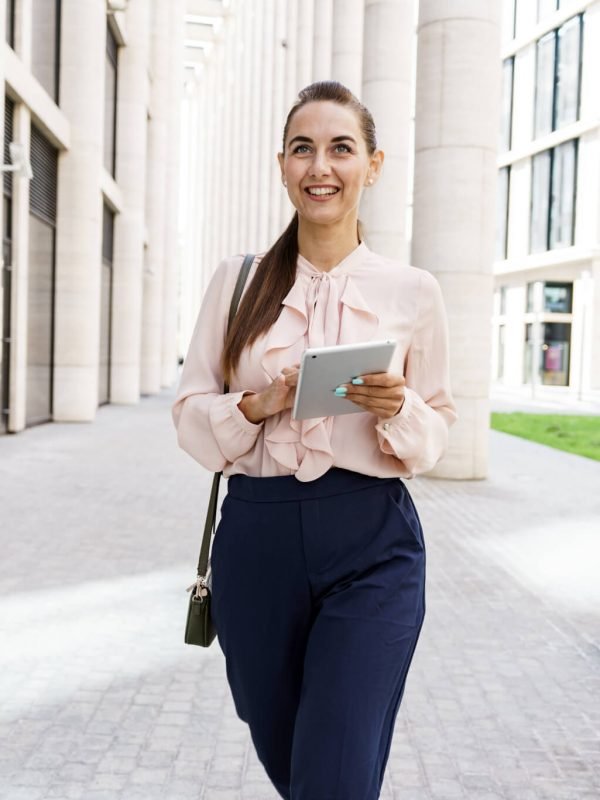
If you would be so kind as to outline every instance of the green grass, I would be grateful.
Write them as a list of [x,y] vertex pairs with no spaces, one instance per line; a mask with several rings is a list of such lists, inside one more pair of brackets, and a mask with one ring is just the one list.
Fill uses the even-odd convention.
[[600,461],[600,416],[557,415],[545,414],[516,413],[491,413],[491,428],[500,431],[543,444],[565,451]]

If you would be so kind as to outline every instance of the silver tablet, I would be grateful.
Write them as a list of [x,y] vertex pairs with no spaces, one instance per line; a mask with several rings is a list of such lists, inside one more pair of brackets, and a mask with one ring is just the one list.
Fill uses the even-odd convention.
[[349,400],[335,395],[335,388],[342,384],[350,383],[353,378],[370,373],[387,372],[396,346],[394,339],[353,344],[311,348],[304,351],[302,357],[292,416],[296,419],[305,419],[361,412],[364,410]]

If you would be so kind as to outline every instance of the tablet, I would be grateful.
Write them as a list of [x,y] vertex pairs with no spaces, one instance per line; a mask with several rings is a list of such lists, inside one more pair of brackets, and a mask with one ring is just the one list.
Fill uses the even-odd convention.
[[364,410],[348,399],[336,396],[334,392],[339,385],[351,382],[352,378],[371,373],[387,372],[396,346],[394,339],[305,349],[302,357],[292,416],[296,419],[315,418],[360,412]]

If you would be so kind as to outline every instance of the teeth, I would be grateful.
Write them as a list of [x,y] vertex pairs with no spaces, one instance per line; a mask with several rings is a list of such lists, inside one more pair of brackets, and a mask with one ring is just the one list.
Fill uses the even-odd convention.
[[306,191],[313,195],[328,195],[337,193],[338,189],[324,188],[314,189],[310,188]]

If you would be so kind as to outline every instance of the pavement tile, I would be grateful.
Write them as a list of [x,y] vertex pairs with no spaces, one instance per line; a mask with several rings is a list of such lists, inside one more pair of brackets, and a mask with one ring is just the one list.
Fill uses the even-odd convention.
[[[182,628],[211,476],[177,449],[170,419],[171,390],[132,406],[103,406],[92,425],[45,425],[0,440],[0,510],[0,547],[11,556],[0,560],[0,632],[11,644],[0,653],[0,798],[8,800],[278,800],[255,753],[246,725],[237,718],[226,680],[224,659],[217,641],[209,650],[184,646]],[[600,514],[600,464],[491,431],[489,477],[479,481],[411,480],[407,484],[423,522],[428,558],[427,614],[398,717],[380,800],[596,800],[600,795],[600,676],[600,593],[591,565],[599,563],[600,547],[593,531]],[[31,563],[44,564],[31,588]]]

